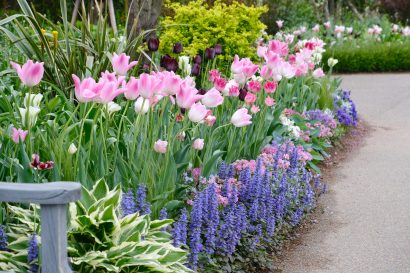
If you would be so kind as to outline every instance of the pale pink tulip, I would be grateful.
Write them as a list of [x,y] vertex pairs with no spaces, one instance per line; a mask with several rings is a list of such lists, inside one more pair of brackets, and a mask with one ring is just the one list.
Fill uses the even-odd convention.
[[98,82],[97,86],[101,86],[98,93],[98,97],[94,100],[97,102],[103,103],[107,103],[111,102],[119,95],[123,93],[124,93],[125,89],[118,88],[117,83],[115,82],[108,82],[103,80],[102,83]]
[[13,127],[11,136],[14,143],[15,142],[17,145],[21,139],[22,142],[24,142],[26,137],[28,133],[29,132],[22,129],[17,129]]
[[254,114],[258,113],[260,110],[260,108],[258,106],[254,105],[252,105],[251,108],[251,112]]
[[320,27],[319,24],[316,24],[312,29],[313,32],[318,33],[320,31]]
[[161,91],[163,87],[163,83],[157,76],[144,73],[140,75],[138,86],[140,96],[145,97],[143,98],[149,99],[153,97],[155,93],[159,93],[159,91]]
[[186,109],[189,109],[194,103],[203,98],[203,95],[198,95],[198,90],[195,88],[185,83],[181,85],[181,89],[179,91],[176,95],[176,101],[179,107]]
[[282,20],[277,20],[276,23],[279,29],[281,29],[283,26],[284,21]]
[[100,86],[97,86],[97,85],[94,79],[89,77],[81,81],[77,75],[76,77],[73,73],[72,78],[74,82],[75,90],[75,95],[78,101],[81,102],[87,102],[92,101],[99,96]]
[[204,105],[199,102],[197,102],[191,106],[189,111],[188,114],[188,118],[193,122],[199,122],[203,120],[206,116],[208,112],[208,111]]
[[212,115],[208,115],[205,119],[205,123],[209,126],[213,126],[216,121],[216,117]]
[[257,49],[257,54],[260,58],[264,58],[267,51],[267,47],[263,46],[258,46]]
[[270,97],[266,97],[265,102],[266,106],[270,107],[274,105],[275,104],[275,100],[274,99]]
[[312,74],[315,79],[320,78],[326,75],[324,73],[322,69],[323,68],[319,68],[315,70],[314,70]]
[[224,100],[223,96],[221,94],[217,89],[213,88],[207,92],[201,100],[201,101],[205,106],[209,108],[213,108],[218,106],[222,104]]
[[278,40],[273,40],[269,42],[269,50],[274,52],[274,53],[278,54],[282,56],[284,56],[288,55],[288,44],[280,41]]
[[248,92],[245,97],[244,99],[246,103],[251,105],[252,104],[256,101],[257,98],[255,94]]
[[255,74],[258,69],[258,65],[253,64],[251,60],[249,58],[245,58],[239,59],[239,55],[235,55],[233,63],[231,65],[231,70],[233,74],[243,74],[246,78],[250,78],[251,77]]
[[168,142],[166,141],[164,141],[160,139],[158,140],[154,143],[154,150],[158,153],[160,153],[165,154],[167,152]]
[[124,76],[127,74],[128,70],[135,66],[139,62],[135,61],[129,62],[130,60],[130,56],[128,56],[124,53],[122,53],[119,55],[118,55],[115,53],[114,53],[111,61],[113,69],[118,75]]
[[15,69],[20,79],[23,83],[24,84],[29,87],[32,87],[36,85],[40,82],[43,77],[44,71],[44,64],[43,62],[39,63],[38,62],[34,63],[33,62],[32,60],[28,60],[22,67],[18,64],[13,62],[10,62],[12,67]]
[[328,29],[331,27],[331,23],[332,22],[328,21],[324,23],[325,28]]
[[159,72],[155,74],[162,82],[162,90],[160,90],[160,94],[166,96],[171,95],[176,95],[181,88],[183,81],[180,76],[176,74],[172,71],[171,72],[167,71],[162,71],[164,72]]
[[268,66],[264,65],[264,67],[263,65],[260,71],[260,74],[263,79],[268,80],[272,77],[272,71]]
[[192,145],[192,148],[196,150],[202,150],[204,147],[204,139],[195,139],[195,140]]
[[138,89],[139,84],[139,80],[134,77],[131,77],[126,85],[126,89],[124,93],[125,98],[129,100],[134,100],[138,98],[139,94],[139,87]]
[[231,123],[236,127],[243,127],[251,124],[252,123],[251,118],[252,120],[252,116],[248,114],[248,109],[244,108],[241,108],[235,112],[231,118]]

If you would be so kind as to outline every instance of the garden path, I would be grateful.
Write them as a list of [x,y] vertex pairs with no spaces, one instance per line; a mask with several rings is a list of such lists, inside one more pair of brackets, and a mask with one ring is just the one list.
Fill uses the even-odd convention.
[[355,75],[343,75],[342,87],[352,91],[352,96],[357,105],[359,115],[371,125],[371,132],[362,146],[347,157],[334,172],[330,182],[330,193],[322,197],[323,212],[307,233],[302,236],[299,242],[290,248],[279,265],[279,272],[288,273],[404,273],[410,272],[410,80],[410,74],[357,74]]

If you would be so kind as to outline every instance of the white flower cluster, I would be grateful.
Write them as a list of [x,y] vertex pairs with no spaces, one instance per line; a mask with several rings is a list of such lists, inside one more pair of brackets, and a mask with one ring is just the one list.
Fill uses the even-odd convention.
[[282,124],[282,125],[286,126],[288,131],[292,137],[293,136],[296,139],[300,138],[300,134],[301,130],[300,127],[296,126],[293,121],[284,115],[283,114],[280,116],[280,120]]

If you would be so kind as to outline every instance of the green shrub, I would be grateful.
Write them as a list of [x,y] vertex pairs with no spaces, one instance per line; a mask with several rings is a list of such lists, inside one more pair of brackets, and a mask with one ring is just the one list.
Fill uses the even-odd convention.
[[326,60],[331,57],[339,60],[338,64],[333,69],[333,71],[338,72],[354,73],[355,72],[378,72],[401,71],[410,71],[410,59],[407,57],[410,56],[410,41],[397,41],[393,42],[384,42],[386,43],[371,42],[356,44],[348,43],[330,48],[327,51],[324,55],[324,59]]
[[169,16],[164,18],[161,23],[163,28],[161,35],[161,52],[170,54],[174,43],[179,42],[183,43],[184,49],[183,54],[192,56],[197,54],[201,54],[206,48],[211,47],[218,43],[223,44],[223,55],[231,57],[235,54],[245,57],[250,57],[255,56],[255,51],[253,47],[261,33],[266,27],[259,19],[263,13],[267,11],[267,7],[249,7],[243,4],[235,2],[229,5],[223,3],[223,1],[218,1],[211,7],[206,4],[203,0],[190,1],[187,5],[167,2],[167,6],[174,12],[174,16]]

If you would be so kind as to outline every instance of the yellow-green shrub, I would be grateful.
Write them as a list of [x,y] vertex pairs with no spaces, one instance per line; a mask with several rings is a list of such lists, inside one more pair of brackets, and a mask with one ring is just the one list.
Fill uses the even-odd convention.
[[259,19],[261,15],[267,11],[267,7],[261,7],[247,6],[241,3],[235,2],[229,5],[222,3],[222,1],[216,1],[213,6],[209,6],[202,0],[196,0],[184,5],[167,1],[167,7],[172,10],[173,16],[168,16],[163,19],[161,23],[162,27],[161,40],[161,53],[172,53],[172,48],[174,43],[179,42],[183,43],[184,49],[183,54],[193,56],[197,54],[202,54],[205,49],[219,43],[223,46],[223,56],[232,56],[236,53],[242,57],[256,56],[253,48],[258,38],[266,27]]

